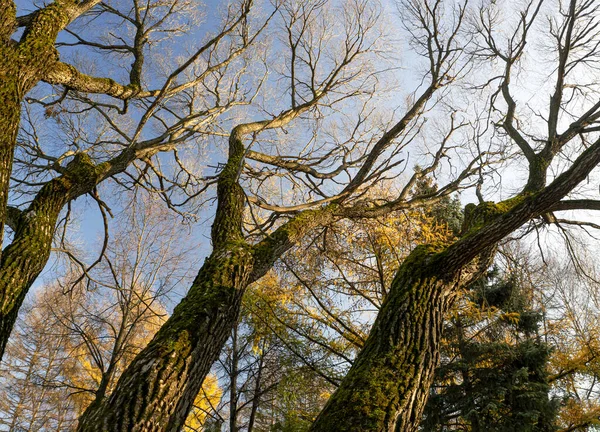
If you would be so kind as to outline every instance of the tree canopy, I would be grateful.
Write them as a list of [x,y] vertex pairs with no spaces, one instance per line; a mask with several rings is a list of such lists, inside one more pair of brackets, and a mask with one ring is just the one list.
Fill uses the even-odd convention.
[[[293,0],[206,2],[179,0],[55,0],[42,4],[0,0],[0,353],[5,359],[2,382],[13,389],[1,410],[6,426],[36,428],[71,428],[79,431],[278,430],[344,431],[489,430],[579,430],[597,425],[596,372],[595,270],[580,243],[595,243],[593,211],[600,210],[595,183],[600,150],[597,62],[600,51],[600,7],[594,0],[460,1],[428,0]],[[548,263],[553,248],[569,258]],[[527,260],[513,250],[517,244],[530,249]],[[204,238],[188,235],[204,223]],[[569,269],[551,279],[552,266]],[[532,282],[534,271],[549,274]]]

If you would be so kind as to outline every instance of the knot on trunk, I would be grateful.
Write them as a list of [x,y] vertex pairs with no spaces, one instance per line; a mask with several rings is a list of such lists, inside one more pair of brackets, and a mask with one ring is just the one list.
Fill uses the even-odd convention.
[[497,203],[489,201],[481,203],[477,205],[471,203],[466,205],[464,211],[464,217],[461,232],[461,237],[464,237],[468,233],[479,229],[501,216],[522,202],[526,198],[530,195],[526,193],[522,193],[514,197]]
[[77,152],[73,158],[66,166],[66,174],[72,179],[76,181],[87,181],[96,174],[96,166],[89,155],[82,152]]
[[464,218],[461,230],[461,236],[466,234],[470,231],[479,229],[499,216],[504,213],[497,203],[491,202],[484,202],[477,205],[471,203],[466,205],[464,212]]

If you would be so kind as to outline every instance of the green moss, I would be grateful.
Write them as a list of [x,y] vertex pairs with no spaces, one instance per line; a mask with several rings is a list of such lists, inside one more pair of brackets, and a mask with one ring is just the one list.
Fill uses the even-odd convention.
[[484,202],[477,205],[470,203],[465,206],[464,214],[464,218],[462,230],[462,237],[471,234],[514,208],[531,195],[528,193],[523,193],[514,197],[497,203],[493,202]]
[[414,278],[425,278],[438,272],[437,264],[443,256],[449,244],[441,241],[432,243],[420,245],[414,248],[412,252],[406,257],[396,274],[392,283],[393,286],[397,281],[410,276]]
[[58,180],[62,181],[64,187],[68,189],[74,186],[88,187],[90,184],[95,185],[100,177],[104,174],[109,165],[108,163],[104,163],[96,165],[88,154],[81,152],[76,154],[72,160],[66,165],[66,173]]
[[168,352],[177,352],[179,357],[186,357],[196,345],[203,332],[207,332],[207,326],[221,315],[231,313],[242,294],[245,286],[244,279],[251,259],[250,248],[245,242],[227,242],[227,247],[216,251],[207,259],[192,285],[188,294],[175,309],[170,319],[161,328],[152,343],[159,345],[161,350]]
[[332,215],[338,209],[338,205],[331,204],[318,209],[306,210],[298,214],[291,220],[284,224],[262,241],[254,246],[252,250],[253,255],[256,261],[261,262],[266,262],[275,260],[278,256],[276,249],[287,244],[294,244],[309,230],[316,225],[321,225],[322,221],[327,218],[328,215]]
[[429,340],[430,326],[424,322],[430,315],[430,309],[437,307],[432,303],[441,286],[435,278],[423,276],[423,270],[435,264],[432,260],[446,249],[444,244],[419,246],[408,258],[408,265],[401,270],[392,284],[389,296],[380,312],[362,353],[357,359],[351,370],[324,410],[324,415],[316,423],[313,431],[356,431],[387,430],[395,422],[394,415],[409,405],[408,401],[424,376],[416,370],[422,371],[423,366],[428,367],[426,375],[429,379],[433,370],[426,359],[429,351],[422,345]]
[[512,209],[523,202],[532,195],[529,193],[522,193],[514,197],[497,203],[498,209],[503,213],[505,213]]

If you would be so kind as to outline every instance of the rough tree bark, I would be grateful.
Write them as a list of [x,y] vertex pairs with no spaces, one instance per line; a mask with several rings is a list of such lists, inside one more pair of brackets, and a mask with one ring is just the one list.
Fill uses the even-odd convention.
[[360,355],[356,360],[340,388],[333,396],[313,426],[314,431],[393,431],[397,422],[400,431],[412,430],[410,425],[418,425],[421,410],[427,400],[427,390],[431,384],[439,356],[438,350],[444,315],[451,301],[452,285],[436,277],[435,249],[430,250],[423,246],[412,252],[397,274],[392,284],[390,293],[379,313],[370,335]]
[[204,371],[209,369],[230,334],[231,328],[229,323],[237,319],[241,298],[249,277],[248,264],[251,256],[245,247],[218,250],[208,258],[196,278],[188,296],[178,305],[168,323],[164,325],[149,345],[138,355],[117,384],[117,389],[107,401],[99,399],[88,409],[80,421],[79,430],[93,431],[137,431],[180,430],[204,379]]
[[[433,372],[438,363],[442,318],[458,289],[478,273],[473,269],[481,266],[480,259],[489,256],[491,250],[503,238],[531,219],[550,210],[570,208],[560,201],[600,163],[600,139],[582,153],[568,169],[547,186],[531,193],[530,181],[521,194],[509,200],[499,203],[486,202],[478,206],[470,205],[465,209],[466,228],[460,239],[450,245],[428,245],[417,247],[400,267],[364,347],[338,389],[332,396],[312,426],[311,431],[371,431],[392,432],[396,430],[409,432],[417,430],[428,396],[428,390],[433,378]],[[538,179],[537,184],[544,185],[545,181]]]
[[[3,239],[6,224],[15,232],[12,242],[0,254],[0,359],[3,353],[20,306],[28,290],[47,262],[57,219],[61,211],[70,200],[90,192],[103,179],[115,172],[114,168],[124,169],[124,163],[132,154],[116,158],[113,164],[94,165],[90,159],[83,154],[76,155],[67,166],[61,168],[60,175],[46,184],[38,193],[24,213],[8,205],[9,186],[23,99],[29,90],[42,80],[59,84],[71,83],[71,77],[64,74],[65,67],[73,74],[77,72],[75,68],[60,62],[58,53],[54,45],[58,33],[81,14],[98,4],[99,0],[76,1],[68,0],[51,3],[27,16],[16,18],[15,4],[9,0],[2,0],[0,4],[0,95],[0,245]],[[114,93],[115,97],[129,98],[135,95],[128,91],[129,86],[122,86],[111,80],[86,76],[85,81],[72,83],[81,91]],[[18,25],[26,28],[18,42],[11,38]],[[110,82],[110,88],[105,87]]]
[[[79,420],[78,431],[146,431],[180,431],[205,378],[225,343],[237,321],[242,297],[248,285],[263,276],[272,266],[276,259],[308,232],[318,226],[323,226],[334,220],[335,206],[305,212],[279,228],[270,236],[256,245],[250,245],[243,239],[242,224],[246,197],[239,181],[240,168],[245,156],[244,136],[261,128],[273,126],[272,122],[238,126],[230,136],[228,162],[219,176],[217,189],[218,205],[211,235],[214,249],[201,268],[188,293],[150,343],[134,360],[120,378],[114,391],[108,398],[96,399]],[[288,121],[310,106],[294,110]]]
[[105,174],[106,165],[96,167],[85,154],[78,154],[67,166],[63,175],[48,182],[40,191],[27,209],[22,212],[13,208],[7,208],[11,214],[7,219],[15,233],[12,241],[4,250],[0,259],[0,355],[4,351],[20,307],[29,289],[48,261],[57,221],[61,211],[69,201],[91,191]]

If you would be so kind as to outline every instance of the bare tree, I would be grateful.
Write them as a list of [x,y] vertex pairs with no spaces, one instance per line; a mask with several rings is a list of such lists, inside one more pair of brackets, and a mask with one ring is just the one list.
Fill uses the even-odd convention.
[[[135,175],[135,161],[146,161],[146,172],[153,166],[150,158],[162,151],[170,151],[198,134],[209,133],[216,118],[236,105],[247,103],[248,95],[239,93],[235,83],[242,79],[243,70],[231,75],[226,73],[228,67],[243,56],[264,28],[265,20],[257,24],[249,18],[251,3],[245,2],[230,5],[214,33],[197,45],[187,57],[166,67],[163,73],[150,76],[148,71],[162,67],[160,60],[152,57],[168,35],[176,35],[182,32],[182,24],[193,5],[187,2],[133,3],[133,8],[120,8],[94,1],[54,2],[17,18],[13,1],[5,1],[1,7],[2,34],[0,74],[2,81],[2,121],[0,193],[0,237],[3,239],[5,223],[14,233],[3,252],[0,267],[0,292],[2,296],[0,349],[2,353],[25,294],[47,262],[60,214],[78,197],[89,194],[97,197],[96,186],[103,181],[131,169],[128,175]],[[71,46],[108,53],[110,60],[132,59],[127,85],[112,79],[85,74],[82,69],[60,60],[62,50]],[[30,109],[21,110],[23,101],[42,106],[46,119],[53,119],[68,132],[58,136],[69,144],[46,142],[35,124],[36,114]],[[113,33],[100,25],[99,33],[89,40],[72,28],[76,19],[84,22],[83,28],[93,28],[94,21],[102,21],[118,30]],[[42,82],[62,87],[64,91],[52,101],[47,88],[33,87]],[[76,117],[65,115],[73,111],[84,119],[87,112],[98,125],[92,128]],[[75,42],[56,42],[60,32],[70,34]],[[183,166],[173,182],[184,181],[186,171]],[[18,141],[20,117],[25,119]],[[198,96],[198,90],[205,87],[209,89]],[[122,101],[123,107],[115,105],[115,100]]]
[[[370,93],[377,74],[366,66],[375,51],[378,11],[363,1],[346,3],[343,9],[329,9],[324,2],[284,2],[277,11],[280,24],[288,35],[282,41],[290,54],[285,58],[289,106],[278,114],[261,120],[237,124],[228,137],[228,158],[218,176],[216,213],[211,233],[213,248],[185,298],[149,345],[136,358],[122,376],[112,395],[92,406],[81,419],[79,430],[110,430],[125,427],[134,430],[178,430],[186,416],[205,376],[218,356],[237,319],[243,294],[247,286],[264,275],[278,258],[308,233],[340,218],[361,216],[372,203],[361,201],[369,187],[389,175],[398,176],[394,170],[402,163],[401,152],[416,135],[422,122],[420,118],[436,91],[446,87],[461,70],[459,32],[465,12],[465,7],[458,6],[438,34],[432,30],[443,23],[444,17],[440,10],[415,9],[423,14],[409,30],[415,34],[419,51],[427,61],[424,90],[407,104],[405,113],[377,138],[364,140],[364,116],[360,114],[345,144],[311,142],[293,157],[264,153],[276,132],[312,114],[322,116],[350,98]],[[460,126],[452,123],[439,149],[435,151],[429,164],[414,174],[397,197],[376,207],[375,212],[386,212],[437,200],[460,187],[475,171],[482,158],[479,154],[443,188],[423,196],[412,196],[410,192],[417,180],[433,173],[449,150],[446,146],[450,136]],[[280,177],[302,189],[290,204],[268,203],[260,190],[274,177]],[[340,13],[343,19],[334,21],[330,13]],[[258,169],[247,160],[259,162],[265,167]],[[433,43],[427,43],[427,32],[433,35]],[[330,172],[322,172],[323,167],[334,166]],[[248,202],[251,216],[245,217]],[[282,143],[274,151],[281,151]]]

